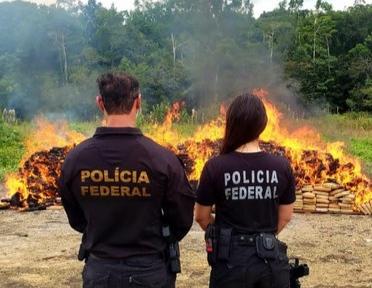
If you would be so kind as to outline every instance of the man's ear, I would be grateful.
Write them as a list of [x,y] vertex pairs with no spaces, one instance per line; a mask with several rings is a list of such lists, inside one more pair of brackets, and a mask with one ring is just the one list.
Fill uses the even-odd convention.
[[142,102],[142,97],[140,93],[139,95],[136,102],[136,107],[137,111],[141,110]]
[[96,104],[99,110],[103,113],[105,112],[105,109],[103,99],[101,95],[97,95],[99,96],[96,96]]

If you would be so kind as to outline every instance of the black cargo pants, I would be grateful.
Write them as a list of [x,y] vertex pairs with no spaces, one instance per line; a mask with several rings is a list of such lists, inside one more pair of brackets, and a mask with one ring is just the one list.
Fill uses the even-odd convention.
[[248,245],[234,239],[231,246],[229,261],[219,261],[214,265],[212,267],[210,278],[210,288],[288,288],[290,282],[289,263],[286,251],[285,252],[282,248],[279,254],[279,259],[266,261],[258,257],[254,245]]
[[175,287],[175,282],[176,278],[174,274],[170,274],[163,259],[158,256],[136,256],[124,260],[108,259],[101,259],[94,257],[89,257],[86,262],[83,272],[83,288],[171,288]]

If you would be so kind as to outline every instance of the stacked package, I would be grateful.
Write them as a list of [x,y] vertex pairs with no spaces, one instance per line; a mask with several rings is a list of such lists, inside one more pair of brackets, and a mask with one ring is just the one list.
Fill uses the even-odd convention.
[[323,183],[325,184],[313,185],[305,185],[300,189],[296,191],[296,201],[294,207],[295,211],[300,212],[305,212],[332,213],[339,213],[350,214],[355,213],[353,210],[353,206],[355,195],[351,192],[345,189],[341,185],[334,183]]
[[359,205],[358,206],[359,210],[362,211],[363,214],[368,215],[372,215],[372,200],[368,201]]

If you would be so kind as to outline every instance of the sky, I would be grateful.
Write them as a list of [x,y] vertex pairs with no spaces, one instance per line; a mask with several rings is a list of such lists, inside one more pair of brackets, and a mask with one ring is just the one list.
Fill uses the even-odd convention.
[[[277,7],[280,0],[270,0],[272,1],[264,0],[252,0],[254,7],[254,13],[256,18],[264,11],[270,11]],[[133,9],[134,5],[134,0],[99,0],[105,7],[110,7],[114,2],[115,7],[121,10],[128,10]],[[328,0],[328,2],[332,4],[335,10],[342,10],[348,7],[353,5],[355,0]],[[315,7],[316,0],[304,0],[304,8],[311,9]],[[51,4],[55,2],[55,0],[28,0],[32,2],[47,4]],[[368,4],[372,4],[372,0],[366,0],[365,2]],[[5,0],[0,0],[1,3]]]

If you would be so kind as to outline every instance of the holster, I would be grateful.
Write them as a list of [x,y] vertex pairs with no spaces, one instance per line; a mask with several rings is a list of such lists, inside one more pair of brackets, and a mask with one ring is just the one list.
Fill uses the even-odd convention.
[[206,230],[205,235],[206,249],[207,255],[207,259],[210,266],[214,265],[217,261],[218,241],[218,234],[217,227],[213,224],[209,224]]
[[218,261],[228,261],[230,254],[231,240],[232,232],[232,228],[220,228],[213,224],[209,224],[206,230],[205,236],[207,256],[208,262],[210,266],[214,265]]
[[89,253],[85,248],[83,245],[84,244],[81,244],[79,249],[78,256],[79,257],[77,257],[79,261],[83,261],[88,258],[89,254]]
[[169,268],[170,272],[175,274],[180,273],[181,273],[180,253],[179,247],[179,244],[176,240],[175,242],[171,243],[168,244],[169,262]]
[[257,255],[261,258],[266,260],[267,259],[278,259],[279,257],[279,242],[277,238],[276,238],[274,234],[266,233],[260,233],[260,234],[256,236],[256,247]]
[[217,255],[218,260],[226,261],[229,259],[230,253],[231,244],[232,228],[220,228],[219,234],[218,249],[218,257]]
[[169,266],[169,271],[174,274],[181,273],[180,253],[179,246],[179,242],[173,239],[172,235],[171,234],[169,225],[164,225],[162,229],[162,233],[165,240],[166,240],[167,246],[165,256]]

